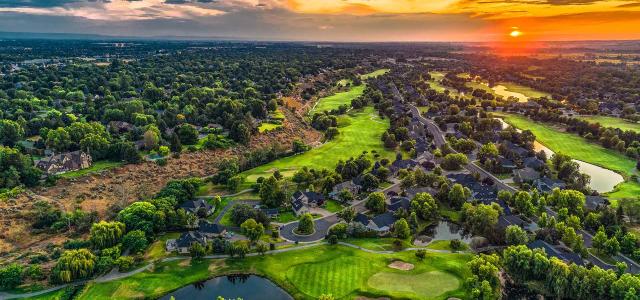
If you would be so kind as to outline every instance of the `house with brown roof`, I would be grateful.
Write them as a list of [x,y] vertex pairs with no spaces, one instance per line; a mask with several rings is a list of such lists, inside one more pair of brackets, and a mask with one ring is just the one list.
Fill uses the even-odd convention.
[[45,174],[51,175],[64,173],[66,172],[79,170],[91,167],[92,163],[92,158],[89,154],[82,151],[75,151],[49,156],[35,162],[35,166],[45,172]]

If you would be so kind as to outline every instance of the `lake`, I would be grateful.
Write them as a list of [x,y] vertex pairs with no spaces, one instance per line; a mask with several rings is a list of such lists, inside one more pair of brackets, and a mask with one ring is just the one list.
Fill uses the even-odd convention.
[[164,296],[159,299],[166,300],[170,300],[172,295],[177,300],[212,300],[220,296],[226,299],[232,299],[241,298],[244,300],[265,299],[276,300],[289,300],[294,299],[288,293],[266,278],[254,275],[231,275],[217,277],[204,281],[192,284],[179,289]]
[[435,226],[431,226],[426,229],[422,234],[427,236],[432,237],[432,240],[450,240],[457,239],[467,243],[471,243],[471,236],[464,233],[460,225],[447,221],[439,221]]
[[[623,182],[624,178],[619,174],[611,170],[578,160],[573,159],[577,164],[578,162],[580,172],[587,174],[591,177],[589,187],[599,193],[603,193],[612,191],[616,185]],[[542,150],[546,153],[549,159],[555,153],[550,149],[537,141],[534,141],[534,149],[537,153]],[[509,125],[500,118],[496,118],[502,123],[503,129],[508,127]]]

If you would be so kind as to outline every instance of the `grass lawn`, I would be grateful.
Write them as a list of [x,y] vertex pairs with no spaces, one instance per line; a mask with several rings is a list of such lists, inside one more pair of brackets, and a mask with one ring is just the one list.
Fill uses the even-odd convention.
[[[366,249],[378,251],[382,251],[397,250],[395,245],[392,243],[397,239],[393,238],[379,238],[349,238],[344,240],[344,242],[358,246]],[[402,240],[402,248],[409,248],[414,246],[407,240]]]
[[562,132],[549,125],[533,121],[523,116],[511,114],[505,114],[495,113],[493,114],[504,119],[504,121],[517,128],[530,130],[536,137],[539,142],[557,153],[562,153],[570,156],[575,159],[590,163],[596,165],[627,175],[633,172],[636,164],[635,161],[615,151],[590,142],[583,138],[575,134]]
[[[637,199],[640,195],[640,183],[635,182],[631,181],[625,181],[625,182],[618,184],[613,191],[605,194],[610,198],[614,200],[623,199]],[[616,204],[616,202],[612,202],[612,206]]]
[[180,235],[180,233],[175,232],[171,233],[167,233],[161,236],[157,239],[154,242],[147,250],[144,255],[144,259],[147,261],[155,261],[162,258],[169,256],[165,249],[166,241],[169,239],[177,239]]
[[366,85],[352,86],[348,91],[342,92],[337,93],[331,96],[326,97],[319,99],[317,104],[314,107],[309,113],[310,116],[317,112],[328,111],[336,109],[341,105],[346,105],[350,106],[352,100],[358,97],[363,94]]
[[[453,251],[453,250],[450,246],[450,241],[448,240],[435,240],[425,247],[429,249],[440,250],[446,250]],[[457,250],[457,251],[461,251],[468,250],[468,245],[466,245],[463,241],[462,244],[462,248]]]
[[374,150],[383,157],[393,159],[395,153],[384,149],[380,136],[389,126],[388,120],[382,120],[375,112],[374,107],[367,107],[359,111],[351,111],[347,117],[348,121],[348,125],[341,125],[347,123],[340,119],[339,130],[340,134],[332,140],[320,146],[301,154],[283,158],[250,170],[240,173],[246,178],[243,188],[249,186],[261,176],[268,177],[277,169],[285,176],[292,176],[295,171],[304,166],[316,169],[333,169],[338,160],[346,160],[352,157],[356,157],[366,150],[370,152]]
[[461,213],[458,211],[446,208],[441,205],[439,208],[439,212],[441,216],[446,217],[450,220],[455,222],[459,222],[461,217]]
[[591,123],[600,123],[601,126],[607,127],[618,128],[622,130],[629,130],[637,132],[640,132],[640,124],[636,123],[620,118],[605,116],[580,116],[579,119],[585,120]]
[[324,209],[332,213],[335,213],[342,210],[344,207],[343,205],[338,202],[334,200],[329,200],[325,202]]
[[71,179],[80,177],[85,175],[115,168],[116,168],[121,166],[125,164],[123,162],[103,161],[98,161],[93,163],[91,167],[85,169],[74,171],[64,173],[59,175],[62,178]]
[[[316,299],[319,295],[331,293],[338,299],[352,299],[357,296],[382,297],[414,299],[445,299],[449,297],[467,298],[460,283],[470,274],[465,264],[472,256],[467,254],[451,254],[429,253],[423,261],[419,261],[412,252],[403,252],[391,254],[375,254],[347,247],[322,245],[315,247],[265,256],[248,257],[244,259],[206,260],[200,262],[176,261],[158,264],[152,271],[143,272],[127,278],[110,282],[89,284],[76,299],[156,298],[188,284],[223,274],[253,273],[267,277],[286,290],[296,299]],[[414,270],[404,271],[389,268],[388,264],[396,260],[401,260],[415,265]]]
[[73,291],[74,287],[66,287],[68,288],[64,288],[51,292],[37,296],[25,298],[22,299],[35,300],[67,300],[69,296]]
[[360,75],[360,77],[362,80],[366,80],[366,79],[378,77],[378,76],[383,75],[390,71],[390,69],[380,69],[378,70],[377,70],[367,74]]
[[277,217],[276,222],[281,223],[288,223],[294,221],[295,221],[298,219],[292,211],[288,211],[284,212],[280,212],[278,215],[278,219]]
[[259,132],[261,133],[270,131],[274,130],[283,126],[282,124],[275,124],[263,122],[258,128]]
[[547,93],[525,86],[510,82],[501,82],[497,85],[502,85],[506,87],[506,90],[511,92],[520,93],[530,98],[535,98],[546,97],[551,98],[551,95]]

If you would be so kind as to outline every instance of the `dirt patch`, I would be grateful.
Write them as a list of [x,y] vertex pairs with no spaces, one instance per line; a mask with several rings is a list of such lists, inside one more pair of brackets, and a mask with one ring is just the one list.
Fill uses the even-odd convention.
[[[86,211],[96,211],[101,219],[108,219],[114,215],[108,208],[114,204],[123,207],[132,202],[148,198],[158,192],[169,180],[191,177],[203,177],[212,175],[217,172],[216,164],[223,158],[244,156],[250,151],[272,147],[285,150],[291,149],[293,139],[301,139],[309,145],[321,139],[321,133],[312,129],[301,117],[283,108],[286,119],[281,130],[255,135],[248,146],[240,145],[230,149],[207,150],[192,152],[183,152],[179,158],[169,158],[165,167],[152,162],[145,162],[133,165],[127,165],[114,169],[87,175],[79,178],[59,180],[55,187],[42,187],[29,190],[18,198],[0,202],[0,227],[9,229],[0,233],[0,255],[27,248],[32,250],[43,249],[48,244],[60,244],[69,237],[67,234],[35,233],[31,230],[31,212],[35,202],[43,200],[65,211],[70,212],[79,209]],[[0,262],[12,261],[5,256]]]
[[414,269],[414,265],[410,263],[408,263],[401,261],[395,261],[388,265],[388,267],[395,269],[406,271]]

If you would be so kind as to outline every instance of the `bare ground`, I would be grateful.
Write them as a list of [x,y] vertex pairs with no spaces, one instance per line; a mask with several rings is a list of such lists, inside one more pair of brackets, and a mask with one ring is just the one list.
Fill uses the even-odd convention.
[[414,265],[410,263],[408,263],[401,261],[395,261],[388,265],[388,267],[395,269],[406,271],[414,269]]

